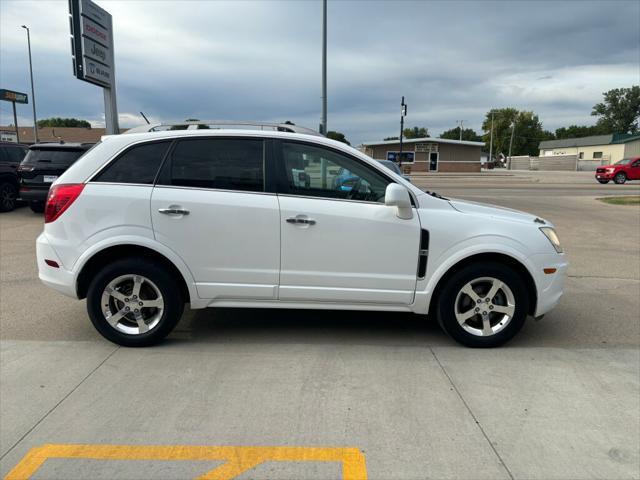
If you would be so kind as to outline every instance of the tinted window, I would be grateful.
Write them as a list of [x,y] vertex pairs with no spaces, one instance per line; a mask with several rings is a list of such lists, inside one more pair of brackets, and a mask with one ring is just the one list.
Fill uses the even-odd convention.
[[13,146],[4,146],[0,148],[0,162],[5,163],[20,163],[24,157],[26,153],[26,149],[21,147]]
[[136,146],[126,151],[97,176],[93,181],[121,183],[148,184],[153,184],[153,183],[162,160],[170,144],[170,141],[150,143]]
[[170,175],[172,185],[180,186],[249,191],[264,191],[264,152],[263,141],[259,139],[199,139],[180,141],[173,150]]
[[31,164],[42,163],[60,165],[68,167],[84,154],[85,150],[73,149],[52,148],[50,149],[35,149],[31,148],[24,160],[24,164]]
[[309,145],[284,142],[282,150],[288,186],[288,193],[310,196],[367,201],[384,202],[385,190],[390,181],[371,167],[367,166],[352,158],[333,151]]

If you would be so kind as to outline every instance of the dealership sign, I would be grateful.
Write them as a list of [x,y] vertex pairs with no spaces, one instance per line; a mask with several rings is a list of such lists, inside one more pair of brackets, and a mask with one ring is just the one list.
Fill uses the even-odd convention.
[[71,45],[72,51],[74,74],[79,79],[104,87],[111,88],[114,83],[113,72],[113,52],[112,19],[110,14],[90,0],[69,0],[70,12]]
[[4,89],[0,89],[0,100],[6,101],[23,104],[28,104],[28,97],[26,93],[23,93]]

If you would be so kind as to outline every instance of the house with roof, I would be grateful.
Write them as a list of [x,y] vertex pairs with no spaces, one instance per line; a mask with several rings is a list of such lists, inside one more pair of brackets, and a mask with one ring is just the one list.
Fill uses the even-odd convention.
[[609,134],[577,138],[543,141],[539,143],[539,157],[541,162],[544,162],[545,157],[574,156],[579,160],[594,160],[601,164],[607,164],[614,163],[624,158],[640,156],[640,134]]

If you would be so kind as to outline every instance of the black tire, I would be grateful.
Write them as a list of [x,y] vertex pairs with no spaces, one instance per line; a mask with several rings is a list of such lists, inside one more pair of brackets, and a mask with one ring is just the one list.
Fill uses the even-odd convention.
[[29,205],[30,209],[35,213],[43,213],[45,209],[45,203],[40,201],[33,201],[29,203]]
[[622,172],[618,173],[614,176],[614,182],[617,184],[623,184],[625,183],[627,179],[626,175]]
[[609,183],[609,180],[599,180],[597,181],[601,184],[605,184]]
[[[179,285],[165,269],[149,260],[134,258],[125,258],[106,265],[94,278],[89,287],[87,294],[87,307],[88,313],[94,326],[103,337],[119,345],[130,347],[144,347],[154,345],[162,341],[175,327],[182,315],[184,307],[184,302]],[[103,293],[108,284],[119,277],[129,275],[136,275],[144,277],[152,282],[162,296],[164,307],[156,326],[144,333],[127,334],[117,329],[108,323],[102,310],[102,301]],[[123,319],[128,323],[131,313]],[[134,325],[133,321],[129,322]]]
[[[520,274],[504,264],[488,262],[478,262],[465,267],[448,278],[440,291],[437,304],[437,318],[444,331],[459,343],[468,347],[481,348],[490,348],[500,346],[514,337],[521,329],[524,324],[529,308],[529,294],[525,283]],[[465,330],[457,320],[455,311],[458,294],[466,284],[482,277],[491,277],[499,280],[505,284],[511,291],[515,300],[515,309],[510,321],[503,328],[492,335],[484,336],[475,335]],[[472,321],[479,319],[481,324],[481,312]],[[492,318],[496,318],[495,314]]]
[[13,183],[4,181],[0,181],[0,212],[8,212],[14,210],[16,206],[16,201],[17,197],[18,189]]

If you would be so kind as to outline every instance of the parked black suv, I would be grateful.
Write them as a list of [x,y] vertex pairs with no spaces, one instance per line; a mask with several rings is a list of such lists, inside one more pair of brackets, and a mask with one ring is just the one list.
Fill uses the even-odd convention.
[[28,146],[20,144],[7,142],[0,142],[0,212],[6,212],[15,209],[19,185],[19,178],[17,172],[18,167],[28,151]]
[[37,213],[43,213],[50,185],[94,144],[87,143],[39,143],[31,146],[27,155],[19,166],[18,171],[20,178],[20,198],[28,202],[32,210]]

